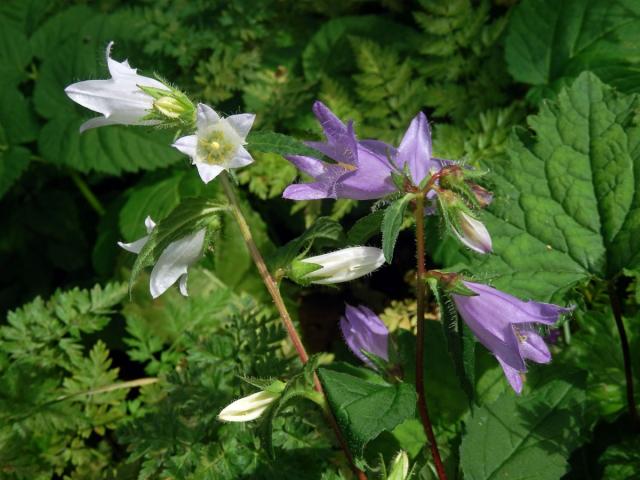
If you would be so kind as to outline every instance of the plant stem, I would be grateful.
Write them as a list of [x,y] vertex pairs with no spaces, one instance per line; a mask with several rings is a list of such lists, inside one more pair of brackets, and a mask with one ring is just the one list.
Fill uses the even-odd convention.
[[75,172],[76,171],[71,170],[69,172],[72,180],[89,204],[98,214],[98,215],[102,216],[106,213],[105,209],[97,197],[93,193],[90,188],[84,180]]
[[626,389],[628,408],[632,423],[636,431],[640,431],[640,418],[635,403],[633,379],[629,343],[622,317],[622,307],[619,295],[614,281],[610,281],[608,288],[609,298],[616,325],[620,338],[624,364],[626,380]]
[[[294,326],[278,287],[267,266],[254,240],[249,226],[242,212],[236,195],[225,172],[220,177],[223,188],[230,203],[231,210],[237,222],[244,240],[263,281],[279,313],[286,330],[302,363],[307,363],[309,358],[305,348]],[[367,480],[366,474],[356,467],[351,453],[332,412],[328,407],[325,411],[331,427],[354,472],[359,480]],[[315,389],[324,396],[327,407],[328,402],[318,377],[314,374]]]
[[424,278],[425,272],[425,247],[424,224],[424,195],[418,195],[416,199],[415,210],[416,238],[417,274],[416,285],[417,313],[416,380],[417,405],[425,433],[428,439],[431,452],[439,479],[446,480],[446,474],[438,448],[429,415],[425,396],[424,379],[424,332],[426,293]]

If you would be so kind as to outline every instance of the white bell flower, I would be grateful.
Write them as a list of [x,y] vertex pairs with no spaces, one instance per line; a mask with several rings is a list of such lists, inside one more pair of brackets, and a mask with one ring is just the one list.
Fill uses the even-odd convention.
[[303,280],[318,284],[332,284],[350,281],[368,274],[377,269],[384,264],[385,260],[384,255],[382,250],[378,248],[365,246],[358,246],[356,247],[351,247],[317,256],[302,259],[300,262],[308,264],[319,265],[321,268],[304,275]]
[[[172,242],[165,248],[152,270],[150,278],[150,292],[153,298],[160,296],[177,281],[179,281],[179,289],[182,295],[188,296],[187,290],[188,268],[199,260],[202,254],[205,239],[206,229],[204,228],[198,231]],[[118,242],[119,246],[130,252],[138,254],[146,244],[152,231],[155,227],[155,222],[148,216],[144,222],[149,234],[131,243]]]
[[169,96],[171,92],[169,87],[157,80],[137,74],[137,70],[130,67],[128,61],[118,62],[109,57],[113,42],[109,42],[106,51],[107,66],[112,78],[105,80],[91,80],[83,81],[69,85],[64,92],[75,102],[89,109],[102,114],[104,116],[91,119],[81,125],[80,132],[97,127],[116,124],[129,125],[155,125],[161,123],[161,119],[144,119],[152,111],[154,104],[154,98],[142,90],[139,86],[165,90]]
[[172,145],[181,152],[191,157],[192,163],[196,165],[201,179],[207,184],[224,170],[246,166],[252,163],[253,159],[249,153],[244,147],[246,139],[255,118],[255,114],[236,114],[223,119],[208,105],[200,103],[197,107],[197,134],[181,137]]
[[261,391],[239,399],[233,402],[223,409],[218,415],[218,419],[227,422],[245,422],[257,419],[263,414],[272,402],[279,398],[280,394],[267,391]]

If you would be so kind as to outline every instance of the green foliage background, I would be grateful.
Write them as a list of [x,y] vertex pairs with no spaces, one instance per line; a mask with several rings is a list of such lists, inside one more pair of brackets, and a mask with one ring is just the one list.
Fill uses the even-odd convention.
[[[160,76],[224,113],[256,112],[257,127],[311,140],[320,134],[309,107],[318,98],[343,118],[354,119],[359,137],[398,142],[412,117],[423,109],[433,123],[435,154],[488,168],[495,201],[483,219],[492,233],[496,254],[482,259],[461,250],[444,232],[428,239],[432,265],[469,270],[520,297],[576,305],[576,313],[563,328],[551,366],[532,367],[523,397],[511,394],[494,359],[479,346],[472,354],[474,398],[469,400],[457,375],[466,368],[449,356],[450,334],[428,321],[425,370],[428,396],[450,478],[516,478],[525,471],[534,479],[629,478],[640,469],[638,441],[627,424],[622,356],[605,289],[613,279],[626,293],[623,302],[637,381],[640,370],[639,253],[640,165],[639,129],[640,5],[635,0],[423,0],[408,2],[397,0],[157,0],[121,1],[6,0],[0,4],[0,303],[3,320],[0,330],[0,477],[12,479],[290,478],[349,479],[349,470],[318,409],[309,402],[289,402],[273,421],[274,460],[264,448],[264,438],[250,425],[223,424],[214,419],[223,406],[254,390],[237,377],[285,378],[300,370],[233,221],[221,217],[214,244],[190,279],[189,300],[172,291],[152,302],[144,272],[129,297],[126,284],[133,260],[115,245],[144,235],[143,218],[165,219],[185,198],[200,194],[214,201],[222,195],[214,183],[205,187],[183,157],[170,147],[171,132],[119,127],[93,129],[80,136],[77,128],[90,115],[65,97],[64,87],[76,80],[105,77],[104,47],[113,39],[113,57]],[[409,231],[401,231],[392,267],[337,291],[284,286],[285,296],[312,350],[330,352],[319,371],[333,406],[341,409],[338,418],[359,458],[374,479],[381,458],[387,463],[400,448],[409,452],[416,478],[435,479],[407,382],[390,387],[377,375],[357,367],[342,344],[336,326],[344,301],[368,303],[392,328],[406,382],[414,381],[411,284],[414,245]],[[352,200],[288,202],[279,197],[298,172],[280,155],[288,149],[286,136],[274,144],[256,134],[250,141],[256,162],[236,175],[245,192],[241,200],[260,248],[276,267],[311,237],[313,250],[379,240],[380,215],[356,224],[373,206]],[[361,421],[363,412],[380,412],[381,404],[391,405],[380,422]],[[395,230],[410,225],[396,211]]]

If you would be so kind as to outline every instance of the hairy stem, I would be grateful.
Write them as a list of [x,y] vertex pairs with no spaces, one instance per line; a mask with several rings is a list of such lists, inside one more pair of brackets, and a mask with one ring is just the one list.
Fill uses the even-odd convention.
[[620,338],[624,364],[626,381],[626,389],[628,409],[633,425],[636,430],[640,431],[640,420],[635,402],[633,380],[630,351],[628,339],[622,317],[622,307],[619,295],[614,281],[610,281],[608,288],[609,298],[616,325]]
[[[249,226],[241,210],[236,194],[225,172],[219,178],[230,203],[231,210],[237,222],[244,240],[263,281],[277,309],[286,330],[302,363],[307,363],[309,358],[305,348],[294,326],[276,282],[269,271],[263,258],[254,240]],[[354,472],[359,480],[367,480],[366,475],[356,467],[351,453],[333,414],[328,407],[328,402],[318,377],[314,374],[315,389],[323,395],[327,406],[326,415],[332,429]]]
[[92,208],[98,213],[98,215],[102,216],[106,213],[105,209],[102,204],[99,200],[93,193],[90,188],[84,180],[75,172],[75,171],[71,170],[69,171],[72,180],[80,192],[87,201]]
[[417,405],[425,433],[427,437],[439,480],[446,480],[446,475],[429,415],[425,396],[424,379],[424,332],[426,293],[424,278],[425,272],[425,247],[424,224],[424,195],[419,195],[416,199],[415,211],[416,239],[417,272],[416,287],[417,313],[416,381]]

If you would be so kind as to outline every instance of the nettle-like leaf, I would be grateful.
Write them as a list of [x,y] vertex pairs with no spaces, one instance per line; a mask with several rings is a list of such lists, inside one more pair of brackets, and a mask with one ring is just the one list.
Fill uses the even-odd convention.
[[567,459],[570,452],[584,440],[581,433],[585,394],[583,374],[573,374],[564,379],[553,380],[520,398],[511,391],[504,392],[495,402],[473,410],[460,448],[461,464],[465,478],[469,480],[484,480],[514,478],[523,478],[524,471],[528,480],[544,480],[561,477],[568,469]]
[[547,88],[557,89],[585,70],[591,70],[606,82],[626,92],[640,92],[640,56],[636,47],[640,42],[640,3],[634,0],[568,0],[561,2],[550,0],[525,0],[515,8],[510,23],[506,43],[506,55],[509,71],[515,79],[538,87],[533,95],[539,96]]
[[16,25],[4,18],[0,16],[0,79],[8,84],[16,85],[26,77],[26,68],[32,57],[32,53],[27,39],[25,35]]
[[203,198],[186,198],[165,218],[159,222],[149,236],[148,240],[138,255],[132,269],[130,280],[130,288],[143,268],[155,264],[162,253],[171,243],[187,236],[204,228],[207,229],[207,237],[218,229],[220,225],[219,214],[226,209],[225,205]]
[[384,210],[377,210],[357,220],[347,233],[347,240],[352,244],[361,245],[367,242],[371,238],[380,233],[383,219],[386,211]]
[[276,153],[282,155],[301,155],[318,156],[319,152],[305,145],[297,139],[280,133],[265,131],[251,131],[247,138],[247,148],[251,151],[256,151],[266,153]]
[[382,378],[366,369],[348,366],[344,369],[338,364],[331,367],[318,369],[318,375],[322,383],[330,406],[359,466],[363,466],[362,457],[365,445],[384,431],[390,431],[405,420],[415,415],[416,396],[413,386],[407,383],[388,384]]
[[513,136],[508,147],[508,156],[494,158],[491,163],[494,201],[483,218],[492,236],[494,251],[491,255],[475,256],[468,264],[473,272],[483,272],[497,287],[524,297],[542,300],[560,299],[569,288],[594,276],[609,279],[620,273],[623,268],[634,268],[640,261],[640,132],[635,117],[640,101],[637,96],[620,94],[605,85],[594,74],[586,73],[580,76],[571,87],[562,91],[555,102],[543,104],[539,114],[529,117],[528,121],[536,136],[532,138],[524,133]]
[[382,237],[382,245],[385,259],[388,263],[392,262],[396,242],[403,223],[404,214],[409,203],[413,196],[411,193],[396,200],[385,210],[381,225]]

